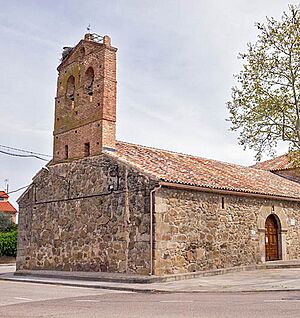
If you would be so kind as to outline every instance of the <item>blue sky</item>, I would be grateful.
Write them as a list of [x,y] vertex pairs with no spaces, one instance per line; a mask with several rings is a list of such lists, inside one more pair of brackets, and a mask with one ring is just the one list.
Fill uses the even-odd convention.
[[[229,123],[224,120],[229,116],[225,105],[230,97],[230,88],[234,83],[233,74],[240,70],[241,65],[237,58],[238,52],[245,51],[247,42],[254,42],[257,34],[254,25],[256,21],[264,21],[266,16],[280,17],[283,10],[287,10],[287,4],[298,1],[260,0],[235,0],[219,1],[190,0],[114,1],[55,1],[8,1],[0,0],[0,68],[1,72],[0,83],[0,144],[44,153],[52,155],[52,133],[57,70],[62,47],[75,45],[83,36],[89,23],[93,32],[111,37],[113,45],[118,48],[117,65],[118,94],[117,99],[117,139],[125,141],[162,148],[245,165],[253,164],[253,151],[244,151],[237,141],[237,134],[229,131]],[[45,163],[36,159],[13,158],[0,154],[0,188],[4,188],[4,179],[9,178],[10,191],[31,183],[31,178]],[[22,192],[11,195],[13,203]]]

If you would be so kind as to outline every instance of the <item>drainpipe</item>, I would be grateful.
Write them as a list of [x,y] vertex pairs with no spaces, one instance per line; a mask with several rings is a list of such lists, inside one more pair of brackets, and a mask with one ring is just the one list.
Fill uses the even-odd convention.
[[155,213],[154,204],[154,195],[155,191],[161,188],[161,185],[159,185],[159,186],[150,191],[150,270],[149,274],[150,276],[153,275],[153,271],[154,255],[153,250],[154,244],[153,240],[154,240],[153,236],[154,232],[153,225],[154,211]]

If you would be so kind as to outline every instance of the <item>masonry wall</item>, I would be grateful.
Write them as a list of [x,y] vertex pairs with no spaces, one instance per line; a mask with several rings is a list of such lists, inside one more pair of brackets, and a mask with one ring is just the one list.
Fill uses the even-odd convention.
[[[55,100],[54,141],[53,157],[55,162],[71,159],[81,158],[85,157],[85,144],[90,143],[90,155],[100,155],[103,148],[115,148],[116,98],[116,53],[117,49],[111,46],[109,37],[105,36],[102,44],[94,41],[82,40],[71,52],[65,59],[58,68],[57,93]],[[74,85],[70,85],[69,81],[72,77],[74,81]],[[89,71],[94,75],[89,77]],[[66,156],[66,145],[68,149]],[[91,77],[93,80],[91,86]]]
[[[284,234],[283,249],[285,249],[283,259],[293,259],[300,258],[300,207],[299,203],[251,198],[244,196],[224,196],[212,193],[206,193],[197,191],[173,189],[164,187],[156,192],[155,199],[155,252],[154,271],[156,275],[161,275],[190,272],[260,263],[264,260],[264,230],[257,225],[262,212],[276,210],[281,217],[282,225],[287,223],[287,230]],[[222,208],[222,197],[224,201],[224,208]]]
[[300,183],[300,169],[298,168],[294,169],[284,170],[280,170],[274,171],[274,173],[280,176],[295,182]]
[[97,271],[127,273],[148,274],[150,270],[150,191],[155,185],[155,181],[125,165],[118,163],[107,155],[102,155],[66,163],[62,163],[49,166],[49,171],[43,169],[33,180],[32,187],[20,198],[19,230],[17,264],[17,270],[30,269],[86,271]]

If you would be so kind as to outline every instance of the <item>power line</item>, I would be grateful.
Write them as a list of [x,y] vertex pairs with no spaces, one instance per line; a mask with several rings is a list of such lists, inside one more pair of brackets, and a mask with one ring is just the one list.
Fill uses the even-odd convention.
[[45,161],[50,161],[47,159],[45,159],[36,155],[32,154],[31,155],[27,155],[15,154],[11,153],[1,150],[0,149],[0,153],[12,156],[26,158],[30,158],[30,157],[39,159]]
[[10,191],[6,194],[9,194],[14,193],[29,187],[31,185],[26,185],[28,186],[24,186],[18,189],[11,191]]
[[35,155],[47,157],[51,157],[53,156],[41,153],[30,151],[18,148],[11,147],[3,145],[0,145],[1,148],[10,149],[8,150],[13,150],[21,152],[28,153]]

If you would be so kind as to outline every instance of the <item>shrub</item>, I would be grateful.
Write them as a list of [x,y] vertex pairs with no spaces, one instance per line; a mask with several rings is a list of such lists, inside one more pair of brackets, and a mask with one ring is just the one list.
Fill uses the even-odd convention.
[[11,216],[7,214],[3,213],[0,212],[0,232],[4,232],[9,231],[12,225],[14,224],[11,219]]
[[17,231],[18,229],[18,224],[16,224],[12,222],[12,223],[7,232]]
[[13,256],[15,257],[17,253],[17,231],[15,230],[13,231],[0,233],[0,256]]

